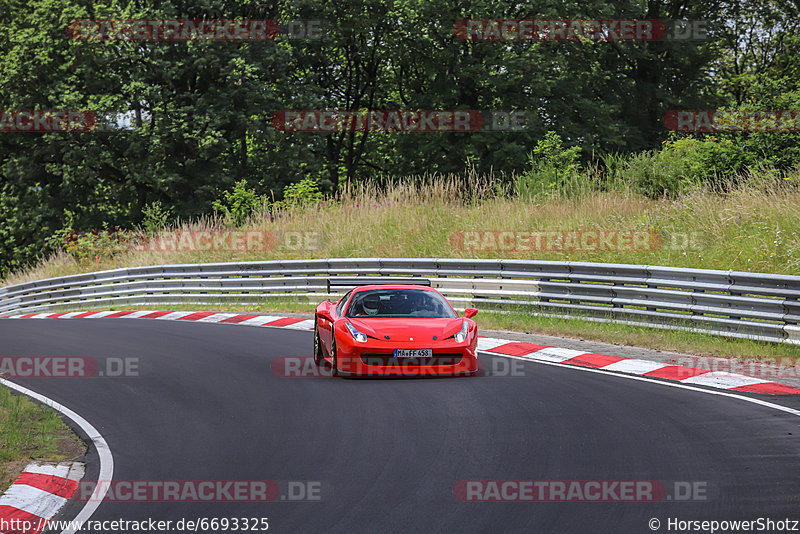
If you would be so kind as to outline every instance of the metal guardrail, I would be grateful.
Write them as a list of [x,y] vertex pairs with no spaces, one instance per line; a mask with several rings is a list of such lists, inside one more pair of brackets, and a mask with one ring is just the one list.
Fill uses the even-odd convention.
[[718,335],[800,344],[800,276],[633,265],[578,262],[476,259],[344,258],[332,259],[165,265],[127,268],[47,279],[0,288],[0,315],[23,314],[127,305],[228,304],[256,305],[280,298],[312,303],[344,293],[352,277],[425,277],[456,306],[496,310],[523,309],[535,314],[619,322],[651,327],[700,331]]

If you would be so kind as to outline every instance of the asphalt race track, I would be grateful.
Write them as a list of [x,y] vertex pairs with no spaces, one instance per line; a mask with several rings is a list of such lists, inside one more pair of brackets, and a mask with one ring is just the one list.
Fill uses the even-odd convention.
[[[92,423],[104,436],[114,456],[114,480],[131,481],[232,480],[319,481],[323,497],[318,501],[181,503],[167,502],[104,502],[91,519],[269,518],[269,532],[306,533],[331,532],[651,532],[647,522],[656,517],[665,533],[667,520],[800,519],[800,417],[724,396],[549,365],[521,362],[521,376],[483,376],[467,378],[384,379],[282,378],[271,372],[270,363],[280,356],[311,356],[313,335],[308,331],[145,320],[0,320],[0,356],[87,356],[101,361],[107,358],[139,358],[138,377],[34,378],[13,380],[69,407]],[[674,481],[701,483],[706,500],[640,502],[463,502],[454,496],[454,486],[465,480],[610,481],[662,480],[671,489]],[[62,517],[74,518],[83,503],[70,503]],[[97,476],[96,456],[90,453],[87,477]],[[797,408],[795,399],[757,397]]]

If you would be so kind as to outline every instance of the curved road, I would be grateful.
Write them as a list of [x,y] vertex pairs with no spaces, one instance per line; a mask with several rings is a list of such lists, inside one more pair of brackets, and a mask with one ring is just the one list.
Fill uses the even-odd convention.
[[[88,319],[84,320],[0,320],[0,356],[80,356],[139,359],[139,377],[39,378],[13,380],[61,403],[85,417],[104,435],[115,458],[115,480],[282,480],[322,482],[323,499],[318,502],[224,503],[105,502],[92,519],[172,519],[210,517],[269,517],[270,532],[650,532],[648,520],[658,518],[665,533],[667,520],[800,519],[800,418],[734,399],[624,378],[520,361],[521,376],[371,380],[320,378],[280,378],[270,370],[272,359],[284,356],[311,356],[311,332],[165,321]],[[707,500],[643,502],[463,502],[454,497],[454,485],[463,480],[646,480],[699,482],[706,488]],[[71,503],[63,516],[74,517],[81,505]]]

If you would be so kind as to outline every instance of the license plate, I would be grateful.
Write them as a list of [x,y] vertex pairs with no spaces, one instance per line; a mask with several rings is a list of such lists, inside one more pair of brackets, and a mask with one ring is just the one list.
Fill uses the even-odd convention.
[[430,358],[433,356],[432,349],[394,349],[394,358]]

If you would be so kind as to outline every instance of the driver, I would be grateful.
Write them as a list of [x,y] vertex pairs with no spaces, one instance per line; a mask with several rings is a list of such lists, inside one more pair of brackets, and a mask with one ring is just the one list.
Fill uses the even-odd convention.
[[409,292],[407,296],[406,308],[406,312],[410,315],[417,316],[422,307],[424,303],[424,296],[415,292]]
[[435,316],[438,311],[438,305],[433,298],[426,294],[419,296],[419,308],[427,314]]
[[375,294],[368,294],[363,297],[362,303],[362,307],[366,315],[374,316],[378,314],[380,303],[380,299],[379,295]]

